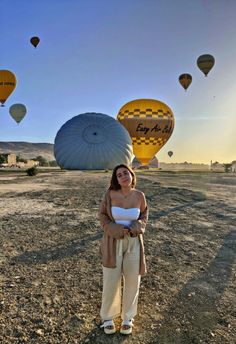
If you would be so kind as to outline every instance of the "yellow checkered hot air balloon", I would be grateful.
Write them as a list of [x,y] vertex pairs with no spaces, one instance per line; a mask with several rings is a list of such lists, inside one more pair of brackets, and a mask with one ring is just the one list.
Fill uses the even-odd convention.
[[160,101],[152,99],[138,99],[126,103],[118,112],[117,119],[127,130],[131,136],[134,154],[142,165],[147,165],[159,150],[163,147],[170,137],[174,128],[174,115],[170,108],[164,103]]

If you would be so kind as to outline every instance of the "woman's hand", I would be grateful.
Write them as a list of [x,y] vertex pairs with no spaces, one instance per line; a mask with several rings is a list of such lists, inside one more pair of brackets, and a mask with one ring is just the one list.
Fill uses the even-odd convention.
[[125,235],[129,235],[130,233],[130,228],[125,226],[123,230],[124,234]]
[[133,237],[133,232],[132,234],[131,228],[125,226],[123,230],[124,231],[124,235],[130,235],[128,236]]

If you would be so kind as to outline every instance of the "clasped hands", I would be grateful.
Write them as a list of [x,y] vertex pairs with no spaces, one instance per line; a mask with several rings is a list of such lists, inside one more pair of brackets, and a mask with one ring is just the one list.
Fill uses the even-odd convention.
[[133,234],[130,228],[126,226],[124,226],[123,233],[124,231],[124,235],[129,235],[131,238],[133,235]]

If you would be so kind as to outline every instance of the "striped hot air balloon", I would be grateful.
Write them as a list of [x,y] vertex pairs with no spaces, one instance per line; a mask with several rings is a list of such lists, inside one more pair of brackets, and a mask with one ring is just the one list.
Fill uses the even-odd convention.
[[192,76],[190,74],[184,73],[186,74],[181,74],[179,77],[179,81],[182,86],[186,91],[187,89],[191,83],[192,81]]
[[200,70],[207,76],[210,70],[211,70],[215,63],[215,60],[213,56],[208,54],[204,54],[204,55],[199,56],[197,60],[197,64]]

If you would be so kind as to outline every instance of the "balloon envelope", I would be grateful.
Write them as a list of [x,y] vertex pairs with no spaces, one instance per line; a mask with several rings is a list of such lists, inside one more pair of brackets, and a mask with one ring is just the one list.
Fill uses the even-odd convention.
[[211,70],[215,63],[215,60],[213,56],[208,54],[204,54],[204,55],[199,56],[197,60],[197,64],[200,70],[207,76],[210,70]]
[[15,76],[11,71],[7,70],[0,70],[0,101],[2,105],[4,104],[7,99],[14,90],[16,86],[17,81]]
[[146,166],[149,162],[168,140],[173,132],[174,126],[174,116],[170,108],[164,103],[160,101],[152,99],[139,99],[128,102],[121,108],[117,116],[118,121],[127,129],[132,139],[133,148],[134,154],[141,164]]
[[22,122],[21,121],[24,117],[27,111],[26,107],[24,106],[26,105],[20,104],[14,104],[10,107],[9,112],[10,114],[14,120],[18,123]]
[[117,165],[122,163],[130,165],[133,157],[132,144],[129,134],[122,125],[113,118],[107,115],[99,113],[84,113],[74,117],[65,123],[58,132],[55,139],[54,150],[55,157],[59,166],[66,169],[83,169],[87,170],[94,169],[112,169]]
[[170,157],[174,154],[173,153],[172,151],[168,151],[169,158]]
[[35,37],[37,36],[33,37],[30,39],[31,44],[36,48],[40,41],[39,37]]
[[192,81],[192,76],[189,74],[181,74],[179,77],[179,81],[181,85],[182,85],[185,90],[187,90],[187,89],[191,83]]

